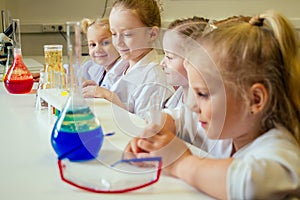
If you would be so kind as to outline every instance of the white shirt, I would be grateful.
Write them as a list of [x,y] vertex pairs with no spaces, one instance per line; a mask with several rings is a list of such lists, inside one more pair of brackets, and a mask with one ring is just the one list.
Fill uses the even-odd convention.
[[279,128],[270,130],[259,137],[251,143],[236,152],[233,156],[235,159],[231,164],[227,173],[227,185],[228,199],[284,199],[300,198],[300,148],[296,141],[288,131],[281,127],[277,127]]
[[229,157],[232,151],[232,139],[217,140],[209,139],[206,134],[204,130],[198,120],[198,117],[196,113],[191,111],[184,103],[182,105],[174,109],[164,109],[163,111],[171,115],[174,120],[176,129],[176,135],[180,138],[189,143],[190,143],[206,152],[211,156],[218,158],[225,158]]
[[129,112],[134,113],[143,118],[145,118],[148,110],[155,104],[157,99],[161,107],[166,100],[174,93],[174,89],[168,84],[166,80],[166,76],[162,68],[159,64],[159,58],[155,50],[152,50],[138,62],[111,87],[111,91],[115,93],[119,97],[121,101],[126,107]]

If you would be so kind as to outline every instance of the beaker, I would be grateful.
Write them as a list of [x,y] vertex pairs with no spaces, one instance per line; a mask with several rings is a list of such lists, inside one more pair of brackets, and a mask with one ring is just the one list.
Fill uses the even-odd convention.
[[[69,95],[66,103],[53,128],[51,138],[51,143],[59,159],[67,155],[67,158],[72,161],[78,161],[89,160],[97,157],[98,154],[103,142],[103,132],[98,120],[87,104],[81,93],[77,79],[76,72],[80,66],[81,50],[80,22],[67,22],[67,40],[68,62],[68,75]],[[85,148],[77,148],[81,146]]]
[[63,45],[57,44],[53,44],[51,45],[44,45],[45,66],[44,70],[48,75],[48,82],[50,83],[50,87],[53,88],[58,88],[62,89],[63,87],[65,90],[65,72],[63,66],[63,52],[62,54]]
[[14,94],[22,94],[30,92],[32,88],[33,84],[33,77],[28,69],[25,65],[23,61],[22,53],[21,49],[20,30],[20,20],[18,19],[14,19],[12,20],[13,28],[13,32],[14,52],[14,56],[13,54],[14,59],[12,64],[10,68],[8,70],[4,78],[4,84],[8,92]]

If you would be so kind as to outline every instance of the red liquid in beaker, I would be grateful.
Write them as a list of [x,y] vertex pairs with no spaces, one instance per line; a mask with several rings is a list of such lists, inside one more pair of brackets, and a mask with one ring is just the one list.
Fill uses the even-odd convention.
[[8,92],[14,94],[21,94],[28,93],[31,91],[33,84],[33,77],[30,72],[25,65],[22,60],[22,55],[20,54],[16,54],[12,65],[9,69],[6,75],[5,74],[4,84]]
[[33,80],[31,79],[24,79],[20,80],[9,80],[5,81],[5,86],[9,93],[16,94],[22,94],[29,93],[31,91],[33,84]]

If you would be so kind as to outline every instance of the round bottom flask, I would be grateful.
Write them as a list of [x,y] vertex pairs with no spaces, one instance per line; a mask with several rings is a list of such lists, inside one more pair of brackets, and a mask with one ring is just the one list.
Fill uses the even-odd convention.
[[103,141],[103,137],[104,137],[102,129],[97,119],[83,99],[82,100],[74,98],[74,96],[70,96],[63,110],[57,120],[52,131],[51,139],[51,143],[53,148],[57,154],[59,159],[67,158],[72,161],[79,161],[88,160],[96,158],[101,148]]

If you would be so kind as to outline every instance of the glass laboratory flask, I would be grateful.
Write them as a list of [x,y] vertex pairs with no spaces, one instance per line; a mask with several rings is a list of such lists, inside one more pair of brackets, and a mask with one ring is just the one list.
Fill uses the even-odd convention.
[[80,66],[81,48],[80,22],[67,22],[67,38],[68,60],[68,75],[69,95],[67,100],[53,128],[51,136],[51,143],[53,148],[58,156],[58,159],[68,158],[71,161],[81,161],[93,159],[97,157],[102,145],[104,136],[102,129],[98,120],[83,97],[77,80],[76,73]]
[[33,77],[28,69],[25,65],[23,61],[22,53],[21,49],[20,30],[20,20],[18,19],[14,19],[12,21],[13,27],[13,31],[14,53],[14,58],[13,62],[11,66],[8,70],[4,78],[4,84],[8,92],[14,94],[21,94],[28,93],[31,91],[33,84]]

